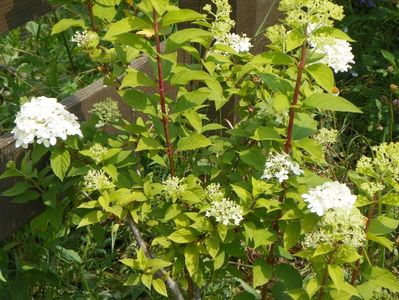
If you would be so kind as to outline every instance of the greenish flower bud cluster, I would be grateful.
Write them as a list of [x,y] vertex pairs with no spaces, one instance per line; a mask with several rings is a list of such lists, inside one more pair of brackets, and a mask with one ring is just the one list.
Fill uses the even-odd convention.
[[235,21],[233,21],[230,17],[232,10],[230,5],[227,0],[212,0],[216,7],[216,13],[212,12],[212,7],[208,3],[203,9],[213,16],[214,20],[212,23],[212,27],[210,30],[214,36],[215,40],[222,40],[232,29],[235,25]]
[[181,193],[184,192],[185,188],[183,184],[182,185],[183,179],[173,176],[169,176],[162,182],[163,186],[163,194],[167,196],[167,197],[171,199],[176,200],[180,197]]
[[108,149],[100,144],[99,143],[95,143],[89,150],[90,154],[90,156],[95,162],[97,164],[102,162],[104,154],[106,153]]
[[362,156],[359,160],[357,164],[356,171],[360,174],[368,176],[374,177],[378,175],[385,177],[391,177],[395,179],[395,180],[399,180],[399,143],[398,142],[394,143],[383,143],[377,146],[373,146],[372,150],[375,156],[372,158],[366,156]]
[[360,187],[369,197],[373,197],[376,193],[383,191],[385,187],[383,184],[374,182],[365,182],[361,184]]
[[336,4],[328,0],[281,0],[280,2],[279,9],[286,13],[285,22],[292,28],[305,28],[309,24],[323,24],[323,26],[333,26],[334,20],[341,20],[344,16],[343,7]]
[[88,192],[101,191],[114,188],[115,186],[105,173],[103,170],[90,170],[84,178],[83,186],[83,190]]
[[338,135],[338,131],[334,129],[321,128],[314,137],[315,140],[322,146],[323,150],[324,151],[325,151],[330,147],[336,143]]
[[206,188],[207,198],[212,201],[220,201],[224,197],[224,193],[221,191],[221,187],[219,183],[210,183]]
[[319,245],[324,244],[332,246],[346,245],[357,249],[365,244],[366,239],[365,230],[366,219],[357,208],[353,208],[350,210],[343,208],[329,209],[322,217],[318,224],[318,228],[305,236],[304,242],[304,246],[308,248],[317,248]]
[[106,99],[106,100],[93,104],[92,108],[89,112],[97,116],[99,119],[98,123],[96,125],[97,128],[102,127],[113,122],[118,121],[121,117],[118,104],[117,101],[113,100],[110,98]]

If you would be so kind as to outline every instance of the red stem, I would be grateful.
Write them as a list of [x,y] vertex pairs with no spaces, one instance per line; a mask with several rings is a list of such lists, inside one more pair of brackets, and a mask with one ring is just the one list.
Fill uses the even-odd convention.
[[298,71],[296,83],[293,98],[290,109],[289,114],[289,121],[287,131],[287,139],[285,144],[284,151],[288,154],[290,154],[292,149],[292,136],[294,123],[295,113],[296,106],[298,102],[303,72],[305,66],[307,50],[307,45],[306,41],[305,41],[302,46],[301,51],[301,59],[298,65],[297,64]]
[[[365,234],[367,234],[371,221],[372,218],[374,214],[376,206],[376,203],[378,199],[378,196],[376,192],[373,197],[373,201],[369,210],[365,227]],[[351,284],[354,285],[355,285],[357,278],[360,272],[360,259],[358,259],[355,264],[355,266],[352,272],[351,280]],[[359,249],[359,254],[361,254],[364,248],[363,247]]]
[[175,169],[173,153],[173,148],[170,139],[169,120],[167,115],[165,93],[165,86],[163,78],[162,67],[162,63],[160,54],[161,52],[161,46],[159,33],[159,29],[158,16],[155,8],[153,11],[154,31],[156,50],[157,53],[156,56],[158,72],[158,81],[160,100],[162,115],[162,120],[164,131],[166,143],[166,152],[168,156],[170,171],[171,176],[175,176]]
[[91,28],[93,32],[97,32],[97,30],[94,18],[93,9],[93,4],[92,0],[87,0],[87,7],[89,12],[89,16],[91,25]]

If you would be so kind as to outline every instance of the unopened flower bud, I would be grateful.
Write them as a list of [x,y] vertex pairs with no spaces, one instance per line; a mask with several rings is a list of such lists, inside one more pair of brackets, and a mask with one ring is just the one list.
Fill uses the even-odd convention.
[[332,94],[338,96],[340,93],[340,91],[335,85],[332,89]]
[[392,99],[392,104],[395,106],[399,106],[399,99],[394,99],[393,101]]
[[252,79],[254,83],[258,83],[261,82],[261,78],[257,75],[254,75],[252,78]]
[[389,65],[386,70],[388,71],[386,72],[392,73],[394,70],[393,66]]
[[395,84],[390,84],[389,88],[391,92],[395,93],[396,92],[397,92],[399,87]]

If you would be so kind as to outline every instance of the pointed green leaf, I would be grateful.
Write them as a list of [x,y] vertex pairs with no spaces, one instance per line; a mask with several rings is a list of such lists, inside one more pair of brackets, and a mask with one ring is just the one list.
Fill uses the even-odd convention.
[[262,285],[266,284],[272,277],[272,266],[267,264],[265,260],[259,259],[253,263],[253,287],[255,288]]
[[52,170],[57,177],[58,177],[62,182],[68,169],[70,165],[70,155],[67,149],[57,148],[56,149],[55,148],[51,154],[50,161],[50,162]]
[[317,108],[321,110],[327,110],[344,112],[361,113],[363,112],[353,104],[347,100],[341,97],[330,94],[320,93],[316,93],[306,99],[304,103],[305,106]]
[[191,136],[181,138],[178,143],[177,146],[177,150],[182,151],[195,150],[195,149],[207,147],[212,144],[210,140],[208,138],[201,134],[197,133],[194,133],[190,135]]

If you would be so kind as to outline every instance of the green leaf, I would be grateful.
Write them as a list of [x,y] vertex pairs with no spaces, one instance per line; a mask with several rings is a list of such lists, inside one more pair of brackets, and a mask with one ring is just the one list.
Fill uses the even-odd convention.
[[256,65],[272,64],[277,65],[289,65],[293,63],[294,62],[292,58],[287,54],[274,50],[270,50],[256,56],[252,59],[250,63]]
[[123,79],[120,88],[129,87],[150,86],[155,86],[155,82],[150,78],[143,72],[136,70],[132,68],[128,68],[126,76]]
[[273,140],[280,141],[284,139],[280,136],[280,135],[274,128],[270,127],[261,126],[256,129],[254,134],[251,138],[258,141],[269,140]]
[[182,212],[182,207],[180,205],[176,204],[172,204],[167,210],[165,214],[164,220],[165,222],[169,221],[173,219],[177,216]]
[[86,27],[85,24],[84,20],[78,19],[62,19],[55,24],[52,29],[52,35],[62,32],[72,27],[79,27],[84,28]]
[[288,250],[294,246],[298,241],[300,237],[301,230],[301,226],[299,222],[292,221],[288,223],[284,231],[284,249]]
[[176,243],[185,244],[185,243],[189,243],[196,240],[197,238],[197,236],[196,231],[190,228],[181,228],[169,235],[167,238]]
[[205,245],[208,252],[211,257],[214,258],[216,257],[219,251],[219,240],[215,237],[210,237],[205,239]]
[[334,284],[335,288],[339,291],[342,289],[344,280],[344,271],[340,266],[336,265],[328,265],[328,272]]
[[128,278],[124,283],[123,285],[128,286],[135,286],[139,284],[140,282],[140,275],[138,274],[130,274]]
[[317,63],[311,65],[306,69],[307,71],[312,77],[316,82],[319,85],[323,88],[328,92],[332,92],[334,85],[335,87],[334,75],[332,71],[328,66],[324,64]]
[[313,34],[324,34],[329,35],[338,39],[340,39],[345,40],[350,42],[354,42],[354,40],[352,39],[344,32],[343,31],[336,28],[330,27],[321,27],[313,32]]
[[381,52],[383,56],[390,64],[396,68],[398,68],[394,54],[386,50],[381,50]]
[[272,89],[274,92],[278,92],[282,94],[289,95],[292,93],[294,89],[293,84],[289,81],[278,76],[278,75],[270,73],[266,73],[258,75],[262,78],[263,82],[264,80],[265,85]]
[[62,182],[68,169],[70,165],[70,155],[68,151],[68,150],[60,148],[55,148],[51,154],[50,161],[51,166],[52,170],[57,177],[58,177]]
[[373,234],[369,232],[367,234],[367,240],[370,240],[375,242],[387,248],[388,250],[393,251],[394,243],[390,240],[387,238],[382,236],[378,236]]
[[19,195],[23,193],[28,189],[32,187],[32,185],[24,181],[20,181],[22,182],[17,182],[14,186],[7,190],[2,193],[3,196],[9,197],[13,197]]
[[141,281],[144,285],[145,286],[149,289],[151,289],[153,278],[153,274],[142,274],[141,279]]
[[59,246],[56,246],[56,248],[62,257],[68,260],[68,261],[72,261],[77,263],[81,265],[82,261],[79,255],[76,251]]
[[399,282],[395,275],[393,274],[389,271],[388,270],[377,267],[372,267],[371,271],[369,274],[365,274],[366,277],[371,281],[380,287],[388,289],[394,292],[399,292]]
[[135,30],[146,28],[150,26],[150,24],[146,23],[142,18],[134,17],[128,17],[114,23],[108,28],[107,32],[104,37],[105,40],[112,40],[117,36]]
[[94,211],[90,212],[83,217],[79,223],[78,228],[98,223],[102,221],[106,218],[106,213],[102,211],[98,210],[96,211]]
[[326,163],[323,150],[320,144],[318,143],[314,140],[310,138],[306,138],[299,141],[295,142],[294,141],[294,145],[304,150],[309,153],[311,157],[315,162],[322,163],[322,164]]
[[369,232],[375,235],[384,235],[392,232],[395,231],[399,224],[399,220],[398,220],[382,215],[379,216],[371,220],[371,221],[370,225],[368,233]]
[[[152,285],[157,292],[162,295],[166,297],[168,297],[167,290],[164,281],[159,278],[157,278],[152,281]],[[157,1],[159,0],[155,0]]]
[[7,282],[7,281],[4,277],[1,270],[0,271],[0,281]]
[[208,138],[201,134],[197,133],[194,133],[190,135],[191,136],[181,138],[178,143],[177,146],[177,150],[182,151],[195,150],[195,149],[207,147],[212,144],[210,140]]
[[301,275],[297,269],[296,269],[292,266],[288,264],[278,264],[275,268],[275,274],[279,280],[280,279],[283,282],[288,291],[289,290],[290,290],[302,288],[302,279]]
[[186,267],[190,275],[191,276],[199,272],[199,254],[198,247],[194,244],[187,244],[184,251],[185,263]]
[[199,13],[189,9],[180,9],[178,10],[172,10],[167,13],[162,19],[160,25],[163,26],[168,26],[174,24],[185,22],[193,21],[197,21],[205,19],[205,15]]
[[225,105],[228,101],[229,100],[224,97],[223,89],[221,85],[217,80],[213,79],[207,79],[209,80],[205,80],[205,83],[208,87],[211,92],[209,96],[209,100],[213,100],[215,104],[215,108],[217,112],[223,105]]
[[285,41],[286,43],[286,52],[288,52],[294,49],[299,47],[303,44],[306,39],[303,30],[297,30],[290,30],[288,34]]
[[363,112],[353,104],[347,100],[341,97],[323,93],[315,93],[309,97],[305,100],[304,105],[311,107],[317,108],[321,110],[326,110],[346,112],[361,113]]
[[169,0],[151,0],[151,3],[159,15],[163,15],[167,8],[169,4]]
[[210,32],[202,29],[196,28],[187,28],[189,29],[185,29],[177,31],[168,37],[167,41],[166,42],[166,52],[170,52],[180,48],[181,46],[187,42],[188,42],[192,43],[195,39],[200,38],[211,38],[214,36]]
[[137,152],[147,150],[161,150],[165,148],[154,138],[147,137],[142,136],[139,141],[136,150]]
[[219,269],[224,265],[225,259],[225,252],[223,251],[219,253],[214,259],[214,270],[218,270]]
[[247,165],[248,165],[260,171],[264,169],[264,165],[266,161],[266,158],[262,153],[258,147],[252,147],[252,148],[239,152],[240,159]]
[[198,81],[199,80],[205,80],[210,79],[210,78],[209,74],[203,71],[199,70],[198,70],[183,69],[173,75],[171,79],[171,84],[174,85],[185,85],[194,80]]
[[264,260],[260,259],[257,259],[253,264],[253,287],[255,288],[259,286],[261,286],[267,283],[272,277],[272,266],[268,265]]

